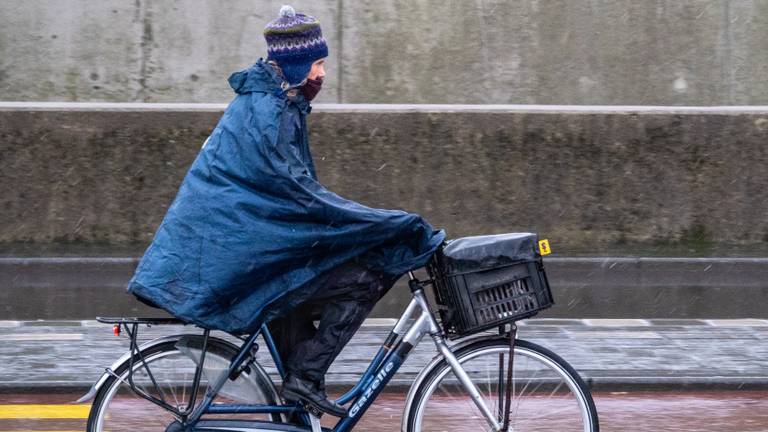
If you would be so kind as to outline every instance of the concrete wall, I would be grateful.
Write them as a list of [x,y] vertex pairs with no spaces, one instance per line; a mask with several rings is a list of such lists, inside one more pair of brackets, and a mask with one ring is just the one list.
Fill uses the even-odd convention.
[[[768,108],[676,110],[606,107],[594,110],[551,107],[467,107],[317,106],[310,116],[311,143],[321,183],[341,195],[375,207],[401,208],[423,214],[433,225],[445,228],[451,237],[531,230],[551,239],[554,252],[571,254],[658,255],[764,255],[768,250],[768,176]],[[0,251],[7,255],[140,253],[147,246],[197,152],[221,115],[222,106],[60,106],[0,104],[0,185]]]
[[[768,103],[768,2],[763,0],[715,1],[683,0],[634,1],[630,0],[535,1],[475,0],[295,0],[294,5],[319,17],[330,45],[329,78],[318,102],[371,103],[455,103],[702,105],[755,105]],[[261,30],[276,14],[283,0],[233,0],[225,2],[194,0],[99,0],[6,0],[0,3],[0,101],[55,101],[227,102],[233,94],[225,81],[230,73],[245,68],[265,52]]]
[[[585,318],[768,318],[768,258],[615,258],[545,258],[545,266],[555,302],[553,307],[540,313],[540,317]],[[165,311],[147,307],[125,292],[125,288],[137,265],[138,258],[59,257],[55,258],[0,258],[0,320],[57,319],[93,319],[97,316],[166,316]],[[398,317],[411,299],[406,277],[402,277],[388,294],[378,303],[371,315],[375,317]],[[422,280],[429,278],[422,269],[415,274]]]

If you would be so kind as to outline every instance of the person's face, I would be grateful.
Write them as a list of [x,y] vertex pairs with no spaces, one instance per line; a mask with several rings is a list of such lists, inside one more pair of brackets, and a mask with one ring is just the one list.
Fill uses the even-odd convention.
[[325,72],[324,68],[325,58],[317,60],[313,63],[310,71],[308,75],[308,79],[316,80],[324,78]]

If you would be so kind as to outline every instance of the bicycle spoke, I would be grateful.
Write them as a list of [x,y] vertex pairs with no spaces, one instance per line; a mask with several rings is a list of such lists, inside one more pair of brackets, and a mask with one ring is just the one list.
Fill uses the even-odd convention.
[[548,417],[562,412],[572,411],[575,408],[569,407],[564,407],[566,408],[562,408],[551,410],[546,410],[548,411],[544,414],[532,417],[528,417],[527,420],[535,420]]
[[[514,411],[510,413],[511,418],[517,418],[517,415],[520,403],[522,402],[522,397],[531,382],[531,379],[529,379],[521,390],[517,398],[517,402],[515,405],[515,409]],[[537,370],[534,375],[539,374]]]
[[548,397],[550,398],[561,388],[564,383],[562,382],[560,382],[550,394]]

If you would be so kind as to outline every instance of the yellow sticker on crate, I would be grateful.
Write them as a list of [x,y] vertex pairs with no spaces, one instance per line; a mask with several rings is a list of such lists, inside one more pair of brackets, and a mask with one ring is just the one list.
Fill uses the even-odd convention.
[[543,256],[548,255],[552,252],[551,251],[548,239],[543,239],[538,242],[539,246],[540,254]]

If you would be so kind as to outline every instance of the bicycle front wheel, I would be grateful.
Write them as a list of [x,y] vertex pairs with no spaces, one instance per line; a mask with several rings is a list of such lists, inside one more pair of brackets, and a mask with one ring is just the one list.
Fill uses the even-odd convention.
[[[594,403],[588,388],[575,370],[561,358],[546,348],[523,340],[516,340],[512,368],[511,399],[509,406],[509,431],[522,431],[599,432],[598,417]],[[492,431],[492,427],[453,373],[449,364],[444,360],[436,364],[414,390],[414,394],[404,419],[403,429],[412,432],[445,431]],[[507,338],[498,337],[479,340],[455,352],[457,359],[479,391],[486,405],[497,418],[498,423],[503,425],[509,358],[509,342]]]

